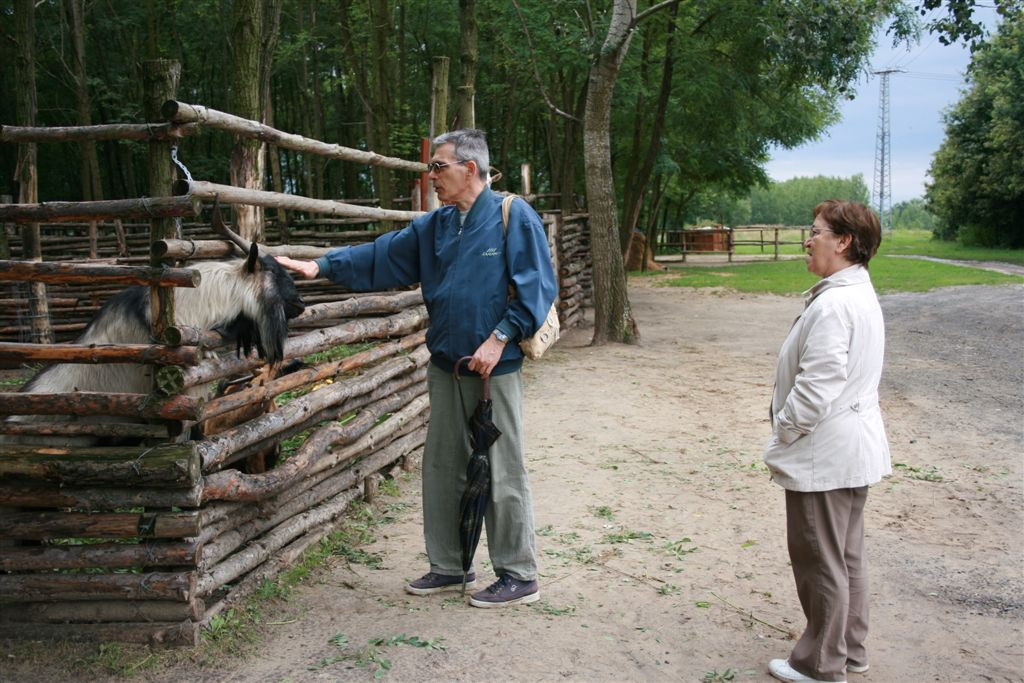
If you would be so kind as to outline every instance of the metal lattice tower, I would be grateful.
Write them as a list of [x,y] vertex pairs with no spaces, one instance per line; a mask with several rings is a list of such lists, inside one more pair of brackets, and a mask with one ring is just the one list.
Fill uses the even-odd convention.
[[902,71],[902,69],[885,69],[871,72],[881,76],[880,87],[880,101],[878,125],[875,148],[872,200],[878,212],[883,232],[892,230],[891,183],[891,135],[890,118],[889,75]]

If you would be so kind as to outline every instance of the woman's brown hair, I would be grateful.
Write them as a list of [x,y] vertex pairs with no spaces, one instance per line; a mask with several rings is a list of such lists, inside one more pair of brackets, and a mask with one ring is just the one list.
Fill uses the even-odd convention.
[[881,238],[881,230],[878,216],[868,207],[860,203],[842,200],[830,199],[818,204],[813,211],[814,218],[821,217],[827,224],[830,230],[837,235],[850,235],[852,239],[846,255],[851,262],[867,266],[871,258],[876,254]]

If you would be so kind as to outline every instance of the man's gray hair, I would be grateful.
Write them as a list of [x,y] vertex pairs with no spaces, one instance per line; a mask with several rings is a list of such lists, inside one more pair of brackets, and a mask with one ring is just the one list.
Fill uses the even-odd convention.
[[486,133],[479,129],[460,129],[439,135],[432,141],[435,148],[444,144],[452,144],[454,148],[454,154],[457,160],[462,161],[472,160],[476,163],[478,170],[478,176],[486,183],[489,177],[489,152],[486,139]]

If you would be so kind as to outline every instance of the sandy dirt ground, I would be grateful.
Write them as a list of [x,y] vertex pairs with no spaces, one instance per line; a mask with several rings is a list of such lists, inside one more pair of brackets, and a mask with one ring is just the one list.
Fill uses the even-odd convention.
[[[632,284],[630,295],[642,336],[640,345],[589,347],[590,328],[571,330],[543,360],[525,369],[527,442],[538,529],[541,600],[533,605],[497,610],[472,609],[452,593],[420,598],[404,594],[402,585],[427,570],[420,529],[419,477],[403,482],[394,521],[376,528],[377,540],[364,549],[384,557],[380,570],[338,559],[279,606],[257,651],[210,666],[181,665],[144,678],[155,681],[370,681],[377,674],[390,681],[768,681],[767,660],[786,656],[804,625],[786,555],[783,491],[770,481],[760,455],[770,431],[767,413],[777,350],[803,303],[800,298],[659,287],[647,277]],[[882,297],[889,331],[882,403],[896,468],[894,474],[870,491],[867,513],[867,545],[871,570],[870,671],[850,681],[1023,681],[1024,666],[1024,286],[958,288]],[[8,661],[6,680],[54,680],[60,675],[37,665],[31,672]],[[378,661],[357,662],[338,655],[375,652]],[[414,637],[443,647],[417,647],[396,642]],[[490,564],[483,561],[480,578],[491,581]],[[374,638],[391,639],[393,644],[367,645]],[[477,559],[486,559],[486,538]]]

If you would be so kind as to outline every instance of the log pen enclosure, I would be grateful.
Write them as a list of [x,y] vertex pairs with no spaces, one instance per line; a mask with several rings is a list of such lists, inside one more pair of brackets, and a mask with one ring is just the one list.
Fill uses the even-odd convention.
[[[190,262],[238,255],[201,217],[204,203],[288,208],[305,216],[266,228],[264,252],[311,259],[333,246],[368,241],[378,234],[369,224],[387,220],[402,224],[417,213],[249,190],[198,181],[179,184],[176,196],[131,200],[0,205],[7,258],[0,265],[0,365],[9,369],[49,363],[140,363],[152,367],[153,391],[146,393],[76,391],[62,394],[20,394],[14,381],[0,385],[0,415],[55,416],[37,422],[0,422],[0,637],[108,640],[173,645],[195,645],[204,624],[248,595],[326,535],[351,502],[372,495],[381,479],[417,466],[428,422],[425,334],[429,321],[419,289],[355,294],[323,280],[296,282],[307,309],[290,321],[283,361],[271,368],[252,354],[239,356],[219,332],[176,325],[167,294],[177,287],[203,287]],[[559,306],[563,328],[579,324],[590,296],[590,265],[586,216],[542,212],[560,281]],[[130,283],[150,287],[155,314],[152,344],[98,346],[72,343],[107,299]],[[421,173],[423,163],[397,160],[304,139],[201,107],[168,102],[168,127],[219,127],[311,153]],[[19,129],[0,127],[0,143],[80,139],[84,135],[119,135],[101,125],[58,135],[47,129]],[[35,287],[46,282],[46,315],[55,343],[32,343]],[[13,226],[41,222],[39,254],[34,262]],[[159,215],[185,218],[171,234],[158,235],[149,221]]]

